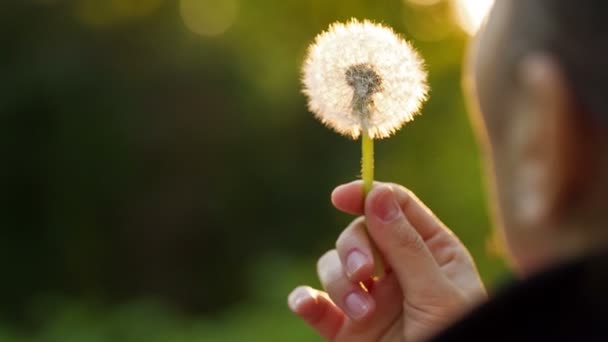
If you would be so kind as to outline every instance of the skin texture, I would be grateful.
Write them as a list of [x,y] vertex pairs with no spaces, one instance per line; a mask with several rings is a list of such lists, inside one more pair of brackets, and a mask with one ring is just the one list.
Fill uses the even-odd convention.
[[[607,132],[604,127],[590,123],[582,110],[557,58],[543,51],[529,51],[517,60],[509,60],[509,47],[513,45],[511,25],[516,25],[517,16],[513,10],[514,0],[497,1],[488,21],[472,45],[466,68],[464,83],[472,121],[484,157],[496,228],[504,240],[509,259],[515,270],[524,277],[553,265],[591,252],[606,245],[605,195],[608,191],[608,183],[601,175],[608,172]],[[295,289],[288,297],[289,308],[328,341],[423,341],[435,335],[485,300],[486,293],[469,253],[455,235],[406,188],[395,184],[377,183],[364,202],[360,181],[338,186],[332,194],[332,202],[338,210],[358,216],[338,237],[336,247],[320,258],[317,267],[323,291],[303,286]],[[363,229],[363,220],[390,270],[382,279],[372,279],[373,261],[369,240]]]

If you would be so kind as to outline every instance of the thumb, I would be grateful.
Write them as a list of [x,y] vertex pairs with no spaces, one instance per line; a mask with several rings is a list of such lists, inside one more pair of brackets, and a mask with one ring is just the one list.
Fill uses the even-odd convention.
[[446,281],[438,265],[423,238],[406,217],[394,191],[390,186],[382,184],[373,188],[366,199],[365,206],[366,222],[370,236],[375,242],[396,276],[404,293],[410,294],[422,289],[426,294],[431,290],[441,290]]

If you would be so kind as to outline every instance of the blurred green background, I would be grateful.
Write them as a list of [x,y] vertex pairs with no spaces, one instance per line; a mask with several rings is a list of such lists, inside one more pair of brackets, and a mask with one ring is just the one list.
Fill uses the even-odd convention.
[[402,183],[416,192],[468,245],[489,288],[495,287],[505,275],[505,265],[493,246],[478,149],[468,122],[460,86],[462,62],[468,38],[456,20],[453,0],[330,1],[240,0],[20,0],[0,4],[0,155],[2,162],[0,169],[0,341],[318,341],[313,332],[287,311],[286,296],[296,284],[318,285],[315,273],[316,258],[332,247],[340,231],[353,218],[332,209],[328,196],[335,185],[358,178],[359,145],[324,128],[307,112],[305,98],[300,92],[299,69],[309,42],[333,21],[364,17],[392,26],[412,41],[427,61],[432,95],[421,116],[392,138],[377,143],[377,179]]

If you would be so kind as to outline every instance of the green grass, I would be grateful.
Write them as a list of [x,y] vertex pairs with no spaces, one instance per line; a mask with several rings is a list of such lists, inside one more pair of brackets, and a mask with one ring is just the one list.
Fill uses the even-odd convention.
[[38,342],[98,342],[115,341],[134,342],[145,341],[149,342],[212,341],[222,342],[243,341],[259,342],[286,341],[298,342],[322,341],[306,325],[289,312],[286,302],[286,296],[295,286],[305,283],[317,286],[313,260],[292,260],[283,256],[273,256],[263,260],[251,271],[251,284],[254,295],[250,301],[245,302],[214,317],[200,318],[185,317],[153,301],[143,300],[120,306],[107,308],[95,303],[88,303],[83,301],[53,300],[40,301],[36,311],[38,316],[42,317],[42,327],[38,333],[26,336],[13,333],[6,327],[0,326],[0,341],[13,342],[27,341]]

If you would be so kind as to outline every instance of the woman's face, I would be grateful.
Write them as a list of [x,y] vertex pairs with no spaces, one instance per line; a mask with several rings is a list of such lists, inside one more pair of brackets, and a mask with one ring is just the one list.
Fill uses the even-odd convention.
[[494,215],[498,230],[504,241],[516,268],[526,268],[527,259],[524,240],[528,238],[517,220],[518,206],[516,189],[524,185],[516,175],[516,168],[519,159],[516,138],[510,133],[512,127],[517,124],[514,113],[518,110],[517,98],[513,94],[513,83],[508,81],[509,73],[508,49],[512,46],[509,35],[509,30],[512,0],[501,0],[496,2],[486,24],[480,31],[471,46],[465,72],[464,85],[473,124],[482,148],[492,195]]

